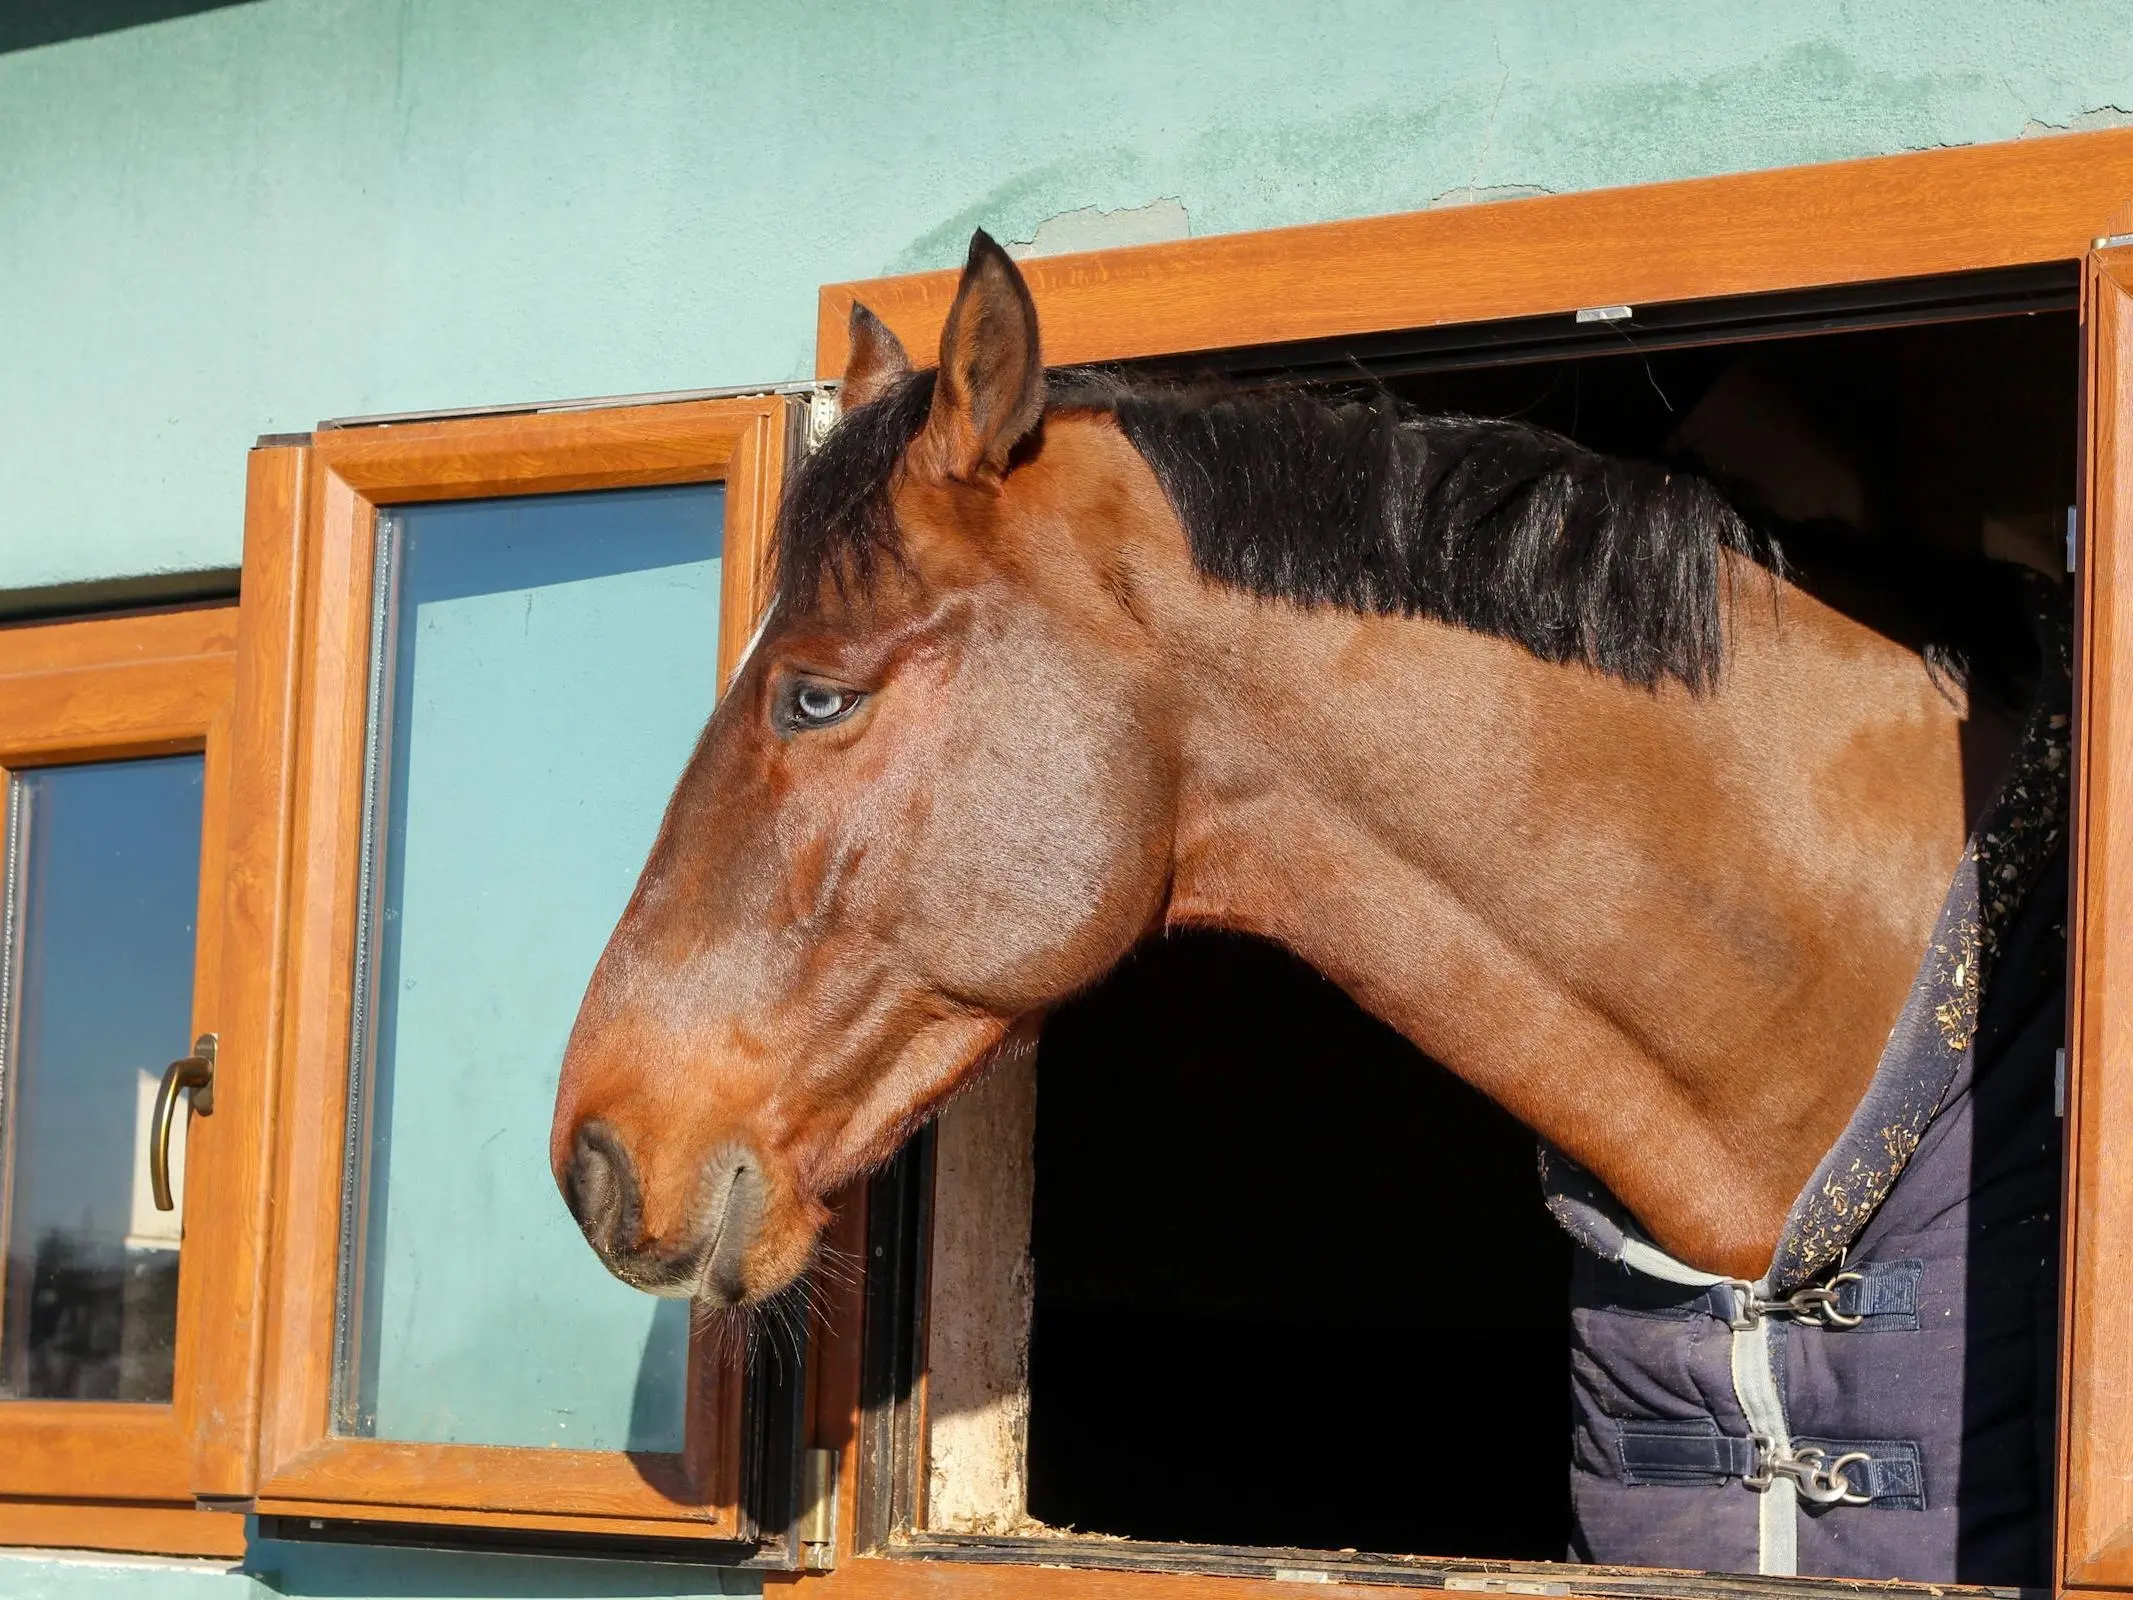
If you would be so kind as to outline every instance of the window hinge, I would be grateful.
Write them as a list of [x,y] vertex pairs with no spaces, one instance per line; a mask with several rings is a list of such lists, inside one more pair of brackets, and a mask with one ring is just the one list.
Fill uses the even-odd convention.
[[2054,1072],[2054,1116],[2064,1119],[2066,1106],[2067,1084],[2067,1052],[2063,1046],[2056,1050]]
[[834,1449],[810,1448],[802,1452],[799,1492],[798,1539],[803,1548],[803,1566],[811,1570],[826,1570],[834,1565],[835,1522],[838,1454]]
[[1572,1584],[1560,1581],[1473,1574],[1450,1574],[1445,1577],[1443,1586],[1446,1591],[1519,1596],[1562,1596],[1572,1592]]
[[841,411],[837,388],[819,385],[807,397],[806,449],[811,452],[820,446],[839,419]]
[[1576,310],[1574,319],[1576,324],[1609,323],[1631,319],[1634,309],[1628,305],[1618,304],[1583,308]]
[[2078,566],[2079,524],[2078,507],[2068,506],[2066,513],[2066,531],[2065,562],[2066,570],[2070,573],[2076,571]]
[[2119,247],[2133,244],[2133,232],[2096,237],[2093,241],[2093,248],[2101,250]]

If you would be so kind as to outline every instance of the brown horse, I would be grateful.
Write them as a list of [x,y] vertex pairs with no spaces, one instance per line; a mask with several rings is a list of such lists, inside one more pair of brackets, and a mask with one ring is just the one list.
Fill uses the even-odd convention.
[[567,1052],[551,1140],[555,1174],[589,1238],[615,1273],[652,1291],[726,1305],[760,1302],[807,1269],[831,1192],[873,1166],[1057,1003],[1096,982],[1142,939],[1182,925],[1238,929],[1279,942],[1592,1172],[1676,1258],[1745,1280],[1764,1273],[1792,1201],[1858,1106],[1920,961],[2006,727],[1896,628],[1868,625],[1808,592],[1708,486],[1515,424],[1414,416],[1386,400],[1159,391],[1042,367],[1035,309],[1012,262],[980,234],[946,325],[937,370],[914,372],[894,335],[857,309],[840,426],[796,475],[781,518],[775,610],[692,756],[638,886],[592,980]]

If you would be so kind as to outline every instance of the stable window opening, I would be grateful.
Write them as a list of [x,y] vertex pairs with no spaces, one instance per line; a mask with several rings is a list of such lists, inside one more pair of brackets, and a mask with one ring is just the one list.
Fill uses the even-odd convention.
[[[1071,1542],[1077,1563],[1356,1572],[1374,1560],[1572,1560],[1570,1288],[1580,1249],[1544,1208],[1533,1136],[1289,955],[1244,937],[1193,933],[1161,938],[1047,1022],[1034,1063],[1003,1068],[950,1106],[925,1144],[875,1184],[874,1251],[904,1241],[902,1286],[870,1289],[870,1419],[900,1477],[862,1487],[862,1522],[906,1548],[974,1560],[1037,1560]],[[1492,361],[1485,348],[1391,359],[1343,382],[1381,384],[1424,410],[1522,418],[1606,453],[1676,462],[1711,478],[1752,515],[1788,525],[1811,593],[1871,624],[1942,556],[2002,562],[2005,656],[1969,663],[1979,681],[2031,682],[2035,650],[2017,599],[2024,568],[2064,587],[2074,551],[2080,346],[2069,275],[2005,315],[1909,313],[1888,323],[1736,340],[1704,328],[1670,341],[1629,327],[1600,342]],[[1967,1539],[1968,1581],[2045,1583],[2050,1574],[2048,1514],[2020,1559],[1984,1530]],[[2036,1399],[2031,1436],[2003,1441],[2050,1468],[2055,1323],[1995,1361],[2028,1361]],[[1980,804],[1999,786],[2007,741],[1965,747],[1965,784]]]

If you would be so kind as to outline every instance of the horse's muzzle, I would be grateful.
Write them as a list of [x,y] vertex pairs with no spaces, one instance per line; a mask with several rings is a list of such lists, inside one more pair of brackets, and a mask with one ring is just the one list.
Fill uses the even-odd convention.
[[611,1126],[593,1118],[577,1128],[570,1159],[557,1174],[565,1201],[591,1246],[615,1276],[637,1288],[665,1297],[702,1299],[719,1306],[736,1306],[747,1297],[743,1268],[747,1251],[762,1229],[767,1191],[760,1160],[746,1146],[726,1144],[706,1161],[682,1236],[665,1240],[645,1237],[641,1187],[627,1148]]

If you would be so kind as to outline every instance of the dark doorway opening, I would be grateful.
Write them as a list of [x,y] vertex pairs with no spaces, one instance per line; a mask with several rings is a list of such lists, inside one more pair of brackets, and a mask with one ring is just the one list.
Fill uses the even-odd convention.
[[1568,1540],[1567,1238],[1542,1209],[1531,1135],[1289,955],[1248,939],[1194,934],[1162,940],[1048,1024],[1040,1051],[1033,1240],[1038,1297],[1031,1350],[1030,1513],[1055,1526],[1153,1539],[1561,1558]]

